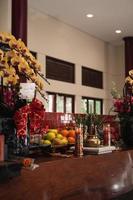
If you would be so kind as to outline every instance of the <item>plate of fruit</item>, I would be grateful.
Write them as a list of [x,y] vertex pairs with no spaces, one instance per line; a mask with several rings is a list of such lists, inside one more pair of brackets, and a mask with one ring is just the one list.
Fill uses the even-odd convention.
[[59,130],[57,129],[49,129],[45,135],[44,134],[42,141],[41,139],[42,146],[43,144],[47,144],[51,145],[51,147],[57,148],[66,147],[64,146],[74,145],[75,143],[75,130],[73,129],[68,130],[66,129]]

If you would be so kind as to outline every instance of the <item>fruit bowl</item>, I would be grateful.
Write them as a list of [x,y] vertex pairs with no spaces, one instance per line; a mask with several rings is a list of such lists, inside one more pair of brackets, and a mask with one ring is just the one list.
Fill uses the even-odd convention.
[[52,148],[63,148],[69,146],[66,144],[61,144],[57,145],[52,145]]
[[52,145],[48,144],[32,144],[34,145],[30,145],[29,148],[30,149],[36,149],[41,148],[45,148]]
[[28,154],[33,154],[39,152],[45,152],[50,151],[51,147],[51,145],[49,144],[31,144],[33,145],[29,145],[28,152]]
[[52,152],[59,152],[64,154],[65,153],[69,150],[71,146],[74,146],[74,144],[60,144],[58,145],[52,145],[51,148]]

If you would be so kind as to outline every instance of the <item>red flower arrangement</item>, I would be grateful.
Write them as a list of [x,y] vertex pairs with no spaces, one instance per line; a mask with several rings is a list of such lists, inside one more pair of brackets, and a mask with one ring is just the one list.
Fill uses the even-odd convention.
[[119,99],[114,99],[113,101],[114,111],[122,114],[123,113],[127,113],[131,112],[131,110],[133,103],[133,97],[129,98],[130,97],[125,97],[122,99],[123,98]]
[[36,99],[35,99],[30,103],[32,104],[27,104],[27,105],[21,108],[15,113],[14,118],[15,123],[17,132],[17,136],[24,136],[26,137],[28,133],[27,131],[28,119],[29,121],[29,133],[30,135],[39,134],[37,133],[42,134],[43,132],[43,125],[45,114],[45,110],[43,105],[42,102]]
[[123,90],[123,95],[121,96],[118,92],[114,83],[114,86],[111,91],[113,98],[113,107],[115,112],[117,112],[120,122],[121,137],[123,141],[123,143],[126,147],[131,146],[129,147],[133,147],[133,70],[131,70],[130,69],[129,74],[130,75],[125,78],[125,82]]
[[133,70],[132,70],[130,71],[129,72],[129,76],[125,78],[125,83],[123,89],[123,93],[124,94],[120,95],[116,87],[115,83],[113,83],[113,87],[111,91],[111,93],[113,97],[113,111],[118,113],[118,118],[119,116],[120,121],[126,120],[130,117],[133,116]]

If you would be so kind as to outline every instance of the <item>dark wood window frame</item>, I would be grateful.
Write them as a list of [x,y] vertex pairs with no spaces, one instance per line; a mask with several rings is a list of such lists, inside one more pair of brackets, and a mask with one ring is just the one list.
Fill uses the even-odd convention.
[[66,113],[66,98],[68,97],[72,98],[72,112],[73,114],[75,110],[74,106],[75,96],[73,95],[65,94],[61,93],[47,92],[48,95],[54,95],[54,99],[53,112],[57,112],[56,107],[56,99],[57,101],[56,95],[63,96],[64,98],[64,113]]
[[75,64],[73,63],[71,63],[67,61],[62,60],[48,56],[46,56],[46,78],[60,81],[71,83],[75,83]]
[[100,101],[101,103],[101,109],[100,114],[103,114],[103,99],[90,97],[82,97],[82,99],[86,99],[87,101],[87,113],[89,113],[89,112],[88,108],[89,110],[88,102],[89,100],[93,100],[94,102],[94,114],[97,114],[95,113],[96,109],[96,101]]
[[82,66],[82,85],[86,86],[93,87],[101,89],[103,89],[103,72],[96,70],[86,67]]

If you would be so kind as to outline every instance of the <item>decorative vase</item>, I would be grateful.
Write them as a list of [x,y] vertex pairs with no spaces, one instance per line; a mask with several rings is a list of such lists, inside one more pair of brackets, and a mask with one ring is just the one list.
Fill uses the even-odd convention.
[[129,118],[124,121],[120,122],[121,132],[121,136],[126,147],[133,147],[133,116],[130,116]]

